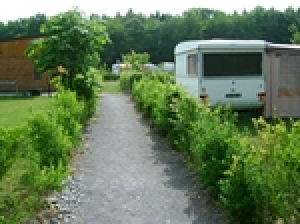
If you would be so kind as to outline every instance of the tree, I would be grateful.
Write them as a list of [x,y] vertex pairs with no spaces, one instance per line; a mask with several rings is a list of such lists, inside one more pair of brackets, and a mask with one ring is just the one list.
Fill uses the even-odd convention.
[[125,64],[132,67],[131,68],[135,71],[142,71],[143,69],[143,65],[149,62],[149,59],[150,57],[148,53],[136,53],[135,51],[131,51],[131,53],[127,53],[126,55],[122,55],[122,59]]
[[[50,73],[56,76],[61,76],[62,84],[65,88],[76,91],[79,96],[88,97],[81,89],[86,87],[82,84],[89,80],[88,73],[89,67],[96,67],[99,63],[100,58],[98,53],[107,42],[109,41],[105,26],[97,17],[88,18],[77,8],[73,8],[73,9],[49,18],[41,28],[41,32],[44,37],[34,42],[26,51],[26,55],[33,59],[38,71],[42,73]],[[79,76],[81,80],[79,84],[77,79]]]
[[297,26],[298,25],[292,24],[291,24],[289,28],[289,29],[292,34],[291,43],[296,44],[300,44],[300,32]]
[[15,20],[8,21],[6,24],[0,22],[0,39],[6,39],[22,37],[33,37],[40,36],[40,27],[46,20],[46,16],[43,14],[39,14],[39,13],[34,16],[32,16],[29,18],[22,18]]

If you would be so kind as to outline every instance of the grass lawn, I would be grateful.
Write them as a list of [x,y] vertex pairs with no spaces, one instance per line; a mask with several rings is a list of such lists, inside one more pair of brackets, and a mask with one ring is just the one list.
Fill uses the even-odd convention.
[[104,81],[102,84],[102,92],[111,93],[120,93],[121,91],[120,86],[120,82],[118,81]]
[[34,97],[30,97],[8,96],[10,97],[4,96],[0,96],[0,125],[8,127],[13,127],[26,124],[27,119],[29,118],[32,113],[32,112],[45,109],[50,100],[50,98],[46,96]]

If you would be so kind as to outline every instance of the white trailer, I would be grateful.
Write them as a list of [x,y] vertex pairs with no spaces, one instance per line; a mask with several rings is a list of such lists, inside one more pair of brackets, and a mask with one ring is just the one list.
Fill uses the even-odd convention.
[[261,108],[264,104],[265,98],[265,75],[267,67],[266,64],[266,48],[269,43],[262,40],[232,40],[215,39],[211,40],[192,40],[182,42],[176,45],[174,53],[175,55],[175,68],[176,82],[184,87],[201,102],[206,104],[210,107],[214,107],[220,105],[230,104],[235,109]]

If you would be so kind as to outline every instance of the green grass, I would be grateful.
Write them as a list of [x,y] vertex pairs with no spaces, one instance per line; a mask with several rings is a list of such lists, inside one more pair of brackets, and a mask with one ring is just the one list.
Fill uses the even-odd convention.
[[120,82],[118,81],[104,81],[102,84],[102,92],[109,93],[120,93],[121,91],[120,86]]
[[51,98],[42,96],[40,97],[22,97],[16,96],[6,97],[0,96],[0,125],[8,127],[13,127],[26,124],[26,122],[32,113],[36,111],[43,110],[45,109]]
[[[247,128],[254,137],[258,134],[258,130],[255,127],[252,121],[253,118],[257,119],[258,118],[261,116],[257,111],[249,110],[251,111],[241,111],[237,112],[238,114],[237,120],[236,125],[237,123],[238,130],[242,131]],[[285,123],[286,126],[289,131],[292,126],[292,124],[295,120],[296,121],[300,120],[295,118],[294,119],[286,118],[281,118],[280,120]],[[279,122],[278,118],[264,118],[267,122],[268,123],[274,125]]]
[[259,118],[259,114],[255,111],[251,111],[251,110],[249,111],[238,111],[237,123],[236,123],[239,130],[242,131],[246,129],[248,129],[252,135],[257,135],[257,131],[252,121],[252,118]]

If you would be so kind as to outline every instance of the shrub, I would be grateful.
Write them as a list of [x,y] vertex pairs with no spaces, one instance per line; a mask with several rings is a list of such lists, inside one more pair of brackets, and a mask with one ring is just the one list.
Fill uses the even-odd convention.
[[100,71],[95,68],[92,67],[91,66],[86,74],[77,74],[74,80],[73,81],[73,85],[76,90],[76,94],[78,98],[78,100],[82,100],[84,103],[84,112],[85,110],[84,118],[84,122],[86,122],[89,118],[93,116],[96,110],[96,108],[97,102],[101,87],[101,82],[102,80]]
[[24,155],[21,157],[16,158],[11,170],[6,174],[5,179],[0,183],[4,186],[7,186],[4,191],[0,191],[0,223],[27,223],[43,206],[44,201],[40,197],[46,195],[44,194],[50,190],[62,190],[62,180],[65,179],[68,173],[62,163],[59,163],[57,167],[52,166],[40,168],[40,166],[37,162],[38,155],[34,156],[32,152],[30,155]]
[[103,75],[103,80],[106,81],[113,81],[118,80],[120,79],[120,75],[119,74],[115,74],[110,72],[105,72]]
[[263,222],[272,222],[282,220],[288,223],[296,223],[296,220],[300,220],[300,216],[299,212],[300,204],[299,198],[300,192],[299,188],[300,184],[300,154],[298,149],[299,145],[300,129],[300,122],[292,123],[291,131],[288,131],[285,123],[281,120],[274,124],[268,124],[263,118],[254,121],[259,133],[256,140],[252,145],[252,150],[250,150],[248,155],[245,159],[245,166],[244,173],[255,199],[256,212],[255,216],[258,223]]
[[161,83],[168,84],[175,84],[175,76],[169,73],[165,72],[151,72],[148,74],[147,75],[150,79],[155,80]]
[[300,219],[299,211],[300,205],[299,197],[300,193],[300,151],[298,151],[300,134],[300,121],[290,123],[289,127],[281,120],[269,124],[263,119],[254,120],[257,136],[252,136],[248,130],[238,131],[236,116],[229,107],[222,107],[211,109],[199,104],[192,96],[185,92],[178,86],[173,83],[173,78],[162,73],[150,73],[130,83],[132,79],[129,75],[124,83],[132,89],[132,96],[142,111],[150,117],[158,130],[168,135],[170,142],[188,155],[189,164],[197,173],[202,182],[220,201],[231,215],[243,223],[297,223]]
[[76,93],[69,90],[60,89],[60,90],[53,98],[50,105],[50,111],[49,116],[56,120],[57,124],[63,127],[64,133],[69,138],[72,143],[72,146],[75,146],[78,142],[80,140],[82,128],[82,124],[84,121],[84,105],[82,101],[77,101]]
[[121,89],[125,92],[131,92],[133,87],[133,84],[138,81],[142,78],[143,74],[142,72],[134,71],[136,72],[131,71],[133,72],[122,72],[120,75],[120,85]]
[[224,178],[220,179],[219,183],[220,193],[218,197],[226,210],[238,220],[243,220],[243,223],[253,223],[255,220],[255,203],[254,196],[249,185],[245,175],[245,161],[251,149],[251,146],[249,140],[249,133],[235,133],[228,141],[228,149],[226,153],[226,159],[230,165],[224,173]]
[[71,143],[69,137],[65,135],[64,127],[57,123],[56,117],[51,117],[46,114],[42,113],[37,113],[29,120],[28,125],[28,134],[32,145],[34,150],[38,152],[40,156],[40,166],[41,168],[45,166],[48,167],[54,166],[57,167],[61,160],[65,166],[68,160],[68,152],[71,146]]
[[193,127],[195,123],[199,118],[200,114],[200,106],[194,98],[189,94],[181,89],[177,88],[177,90],[173,92],[174,93],[167,97],[167,101],[170,106],[170,110],[168,116],[170,123],[172,128],[169,131],[168,135],[171,142],[176,148],[189,153],[191,140],[192,137]]
[[39,112],[32,115],[28,122],[28,125],[21,128],[11,129],[8,130],[0,126],[0,143],[1,151],[0,158],[1,166],[0,199],[0,223],[24,223],[31,218],[42,205],[41,197],[50,190],[60,190],[62,186],[62,180],[67,177],[68,171],[67,167],[69,158],[69,152],[78,142],[81,136],[82,118],[84,115],[83,101],[78,101],[75,93],[61,88],[53,98],[46,113]]
[[0,150],[1,148],[0,155],[0,162],[1,166],[0,171],[0,181],[2,177],[7,171],[10,168],[18,154],[20,154],[22,147],[25,143],[26,136],[25,138],[24,133],[25,135],[24,130],[25,129],[21,128],[8,129],[1,126],[0,127]]
[[228,108],[218,108],[214,110],[204,107],[202,107],[199,117],[193,125],[193,129],[190,140],[190,152],[192,155],[194,168],[196,169],[204,185],[210,189],[211,189],[212,193],[217,196],[219,192],[219,187],[218,183],[224,176],[224,172],[230,167],[230,162],[226,158],[226,154],[229,149],[228,139],[232,137],[237,131],[234,122],[235,117],[233,116],[232,111]]

